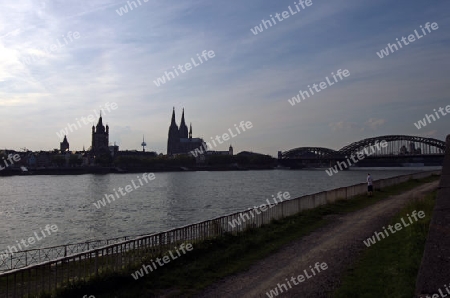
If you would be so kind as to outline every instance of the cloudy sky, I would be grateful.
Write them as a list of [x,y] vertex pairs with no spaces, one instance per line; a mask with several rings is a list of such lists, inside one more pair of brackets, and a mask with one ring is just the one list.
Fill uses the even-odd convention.
[[[176,108],[178,124],[184,106],[188,124],[192,121],[194,136],[208,138],[225,133],[241,121],[252,121],[253,128],[233,138],[231,142],[237,152],[247,150],[271,154],[301,146],[318,146],[338,149],[352,142],[379,135],[399,134],[428,136],[443,140],[450,131],[450,114],[418,130],[414,123],[439,108],[450,104],[450,42],[450,1],[383,0],[369,1],[354,0],[312,1],[312,5],[293,15],[289,11],[289,6],[296,12],[294,0],[260,1],[222,1],[190,0],[176,1],[135,0],[137,8],[131,3],[109,0],[38,0],[32,1],[16,0],[0,3],[0,148],[16,149],[47,150],[59,147],[58,132],[82,117],[87,117],[108,103],[116,103],[118,108],[105,113],[103,119],[110,127],[110,143],[116,142],[123,149],[138,149],[144,134],[150,150],[165,153],[172,108]],[[293,106],[287,101],[309,86],[324,81],[339,69],[348,69],[350,76]],[[413,33],[428,22],[436,22],[439,28],[382,59],[376,54],[390,43]],[[78,150],[91,145],[91,124],[82,124],[67,135],[72,150]],[[192,58],[199,64],[158,87],[154,81],[175,66],[188,64]],[[283,11],[288,11],[289,17],[255,35],[251,29]],[[214,51],[215,57],[200,64],[197,55],[205,51]],[[229,146],[228,142],[214,149],[225,150]]]

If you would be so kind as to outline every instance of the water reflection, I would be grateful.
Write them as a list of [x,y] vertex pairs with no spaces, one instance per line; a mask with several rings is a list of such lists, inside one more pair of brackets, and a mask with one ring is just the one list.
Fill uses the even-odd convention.
[[[37,244],[42,247],[97,239],[104,239],[132,235],[137,235],[161,231],[235,212],[264,203],[266,199],[280,191],[287,191],[294,197],[340,187],[364,182],[367,172],[362,170],[343,171],[331,178],[322,170],[319,171],[256,171],[155,173],[155,179],[97,210],[93,203],[102,199],[105,194],[111,194],[120,187],[124,188],[143,174],[56,176],[0,177],[0,200],[2,204],[0,210],[0,250],[32,234],[32,231],[48,224],[57,224],[59,232]],[[415,172],[418,170],[395,170],[375,171],[371,170],[374,180]]]

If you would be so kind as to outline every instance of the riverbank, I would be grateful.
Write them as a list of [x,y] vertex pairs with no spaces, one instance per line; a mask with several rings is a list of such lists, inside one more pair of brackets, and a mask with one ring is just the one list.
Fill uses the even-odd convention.
[[127,169],[123,169],[118,167],[89,167],[47,168],[28,168],[24,170],[20,168],[8,168],[0,172],[0,176],[11,176],[44,175],[74,175],[97,174],[113,174],[136,173],[140,173],[151,172],[155,173],[162,172],[186,172],[209,171],[238,171],[261,170],[275,170],[276,168],[269,166],[248,166],[244,167],[238,166],[198,166],[182,167],[178,166],[176,167],[143,167]]
[[[194,250],[184,258],[168,264],[138,281],[132,280],[129,270],[101,277],[85,283],[79,283],[68,289],[61,291],[57,297],[79,297],[87,293],[100,297],[160,297],[164,295],[168,297],[186,297],[194,294],[225,277],[253,268],[255,263],[264,267],[265,278],[274,278],[274,273],[281,275],[276,268],[283,268],[298,259],[297,255],[303,255],[299,249],[294,254],[290,248],[294,243],[301,242],[318,252],[324,251],[316,247],[322,240],[327,241],[338,238],[336,231],[330,231],[328,238],[324,237],[322,228],[326,227],[337,229],[336,223],[342,222],[339,218],[348,214],[355,220],[359,218],[357,211],[375,204],[382,204],[387,208],[400,202],[391,196],[405,192],[430,181],[435,181],[438,177],[431,177],[420,180],[411,180],[395,186],[383,188],[381,192],[376,192],[374,197],[368,198],[364,195],[358,196],[349,200],[342,200],[310,210],[304,211],[299,214],[272,223],[257,229],[253,229],[234,236],[230,235],[194,245]],[[211,297],[216,294],[222,297],[232,296],[244,289],[248,291],[254,290],[257,285],[265,285],[268,289],[273,285],[260,279],[261,269],[257,269],[244,274],[245,278],[238,276],[227,278],[219,284],[203,293],[201,297]],[[284,259],[271,262],[275,268],[267,268],[267,260],[260,261],[282,248]],[[367,209],[363,218],[376,218],[378,224],[386,210],[379,208],[377,214],[373,214]],[[351,239],[354,224],[345,224]],[[332,259],[325,260],[331,267],[333,263]],[[333,258],[334,254],[327,252],[327,258]],[[226,292],[221,292],[225,285],[229,285]],[[343,247],[337,243],[341,252]],[[305,249],[305,255],[311,251]],[[284,282],[283,278],[277,282]],[[306,237],[310,233],[316,233]],[[235,283],[239,280],[239,286]],[[339,240],[343,239],[341,234]]]
[[[76,175],[99,174],[105,174],[150,173],[189,172],[217,172],[221,171],[225,172],[236,171],[283,170],[293,170],[291,171],[311,170],[324,171],[329,168],[296,168],[265,166],[241,166],[234,165],[230,166],[195,166],[183,167],[179,166],[173,167],[143,167],[127,169],[123,169],[119,167],[75,167],[35,168],[7,168],[0,172],[0,176],[24,176],[47,175]],[[421,167],[405,166],[397,166],[393,167],[355,167],[350,170],[356,171],[363,170],[367,170],[371,171],[383,169],[384,170],[413,170],[424,171],[433,170],[439,168],[438,166]]]

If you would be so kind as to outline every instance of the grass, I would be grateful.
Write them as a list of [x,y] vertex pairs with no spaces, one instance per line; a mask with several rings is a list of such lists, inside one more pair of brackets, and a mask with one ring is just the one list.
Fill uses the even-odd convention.
[[[392,195],[399,194],[425,183],[437,180],[440,176],[435,176],[419,180],[411,180],[375,193],[374,197],[358,196],[350,200],[341,200],[331,204],[302,212],[297,215],[273,222],[260,228],[249,230],[236,236],[228,235],[194,245],[194,250],[146,275],[138,280],[132,279],[131,274],[142,267],[117,273],[105,275],[86,282],[80,282],[58,292],[56,297],[81,297],[86,294],[98,297],[155,297],[164,293],[168,297],[190,296],[196,293],[224,277],[246,270],[257,261],[265,258],[287,244],[329,223],[328,215],[349,213],[371,205]],[[151,264],[148,260],[142,264]]]
[[362,256],[348,271],[346,275],[342,280],[342,286],[333,293],[333,297],[339,298],[350,297],[360,298],[379,297],[407,297],[409,298],[414,296],[415,284],[423,253],[434,204],[435,204],[436,192],[433,192],[424,199],[419,201],[415,201],[411,203],[397,214],[392,220],[390,224],[400,223],[402,218],[408,223],[407,214],[411,214],[412,211],[424,211],[426,216],[418,221],[392,234],[366,249]]

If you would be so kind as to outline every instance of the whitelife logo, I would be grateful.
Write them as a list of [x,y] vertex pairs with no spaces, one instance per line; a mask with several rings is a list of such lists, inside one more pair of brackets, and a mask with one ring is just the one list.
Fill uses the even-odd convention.
[[[157,267],[155,263],[152,258],[151,263],[151,265],[144,265],[142,266],[143,268],[131,274],[134,279],[136,280],[144,276],[144,275],[149,273],[148,269],[152,272],[160,267]],[[177,247],[175,247],[175,251],[178,256],[174,256],[174,254],[172,254],[172,250],[169,251],[169,256],[165,256],[161,258],[156,258],[156,263],[161,267],[167,264],[181,256],[181,255]],[[186,244],[182,243],[179,248],[185,255],[187,253],[187,251],[192,251],[193,247],[191,243]]]
[[[416,123],[414,123],[417,129],[421,129],[423,127],[427,126],[427,124],[426,120],[428,120],[428,123],[431,124],[431,119],[434,121],[436,121],[436,119],[432,113],[431,115],[425,114],[425,118],[422,119],[424,120],[420,120]],[[447,114],[448,113],[450,113],[450,105],[447,105],[445,108],[446,114],[443,110],[445,109],[441,107],[437,110],[441,113],[442,116],[446,116]],[[439,119],[440,119],[438,112],[437,113],[436,109],[433,109],[434,112],[438,120]]]
[[[76,31],[75,32],[69,31],[66,36],[62,35],[64,42],[62,45],[61,42],[58,37],[58,39],[56,39],[56,43],[51,44],[44,47],[43,49],[37,48],[38,52],[44,52],[48,55],[53,52],[56,52],[70,43],[71,43],[75,40],[80,38],[80,33]],[[43,55],[37,56],[33,54],[25,58],[24,58],[22,62],[27,65],[29,65],[39,60],[45,56]],[[67,40],[69,38],[70,42]]]
[[[316,262],[313,268],[310,264],[308,271],[307,270],[303,270],[304,275],[298,275],[296,278],[295,276],[291,277],[290,281],[286,278],[286,283],[278,283],[276,288],[272,289],[268,292],[266,292],[266,295],[270,298],[276,297],[286,291],[293,288],[290,282],[291,281],[294,285],[298,285],[303,282],[307,280],[328,269],[328,265],[324,262],[320,263]],[[310,270],[312,275],[309,275],[308,272]],[[288,288],[289,285],[289,289]]]
[[[231,227],[234,228],[241,225],[241,224],[246,222],[246,220],[250,220],[250,215],[253,219],[255,216],[253,212],[260,214],[274,207],[279,203],[283,202],[283,199],[286,200],[290,199],[290,192],[286,192],[282,193],[281,191],[277,193],[277,197],[276,198],[273,194],[272,197],[274,204],[272,204],[269,200],[269,199],[266,200],[267,204],[263,204],[258,207],[254,205],[254,208],[248,208],[250,214],[245,213],[240,213],[238,218],[228,222]],[[277,198],[280,199],[278,203],[276,199]]]
[[[196,67],[204,63],[203,59],[208,62],[208,57],[211,59],[215,57],[215,53],[211,50],[207,52],[208,51],[204,50],[201,55],[197,54],[198,62],[199,60],[200,64],[197,64],[193,57],[191,60],[192,64],[190,63],[185,63],[184,68],[186,69],[183,69],[183,65],[179,64],[177,68],[174,65],[173,68],[175,74],[171,71],[165,71],[164,76],[160,77],[153,81],[156,86],[159,87],[162,85],[180,75],[177,70],[177,69],[183,74],[192,69],[192,65],[195,67]],[[167,82],[166,80],[167,77]]]
[[[122,197],[131,192],[139,188],[144,185],[141,179],[142,178],[147,184],[151,181],[155,180],[155,176],[154,173],[144,173],[141,178],[138,175],[137,177],[140,185],[137,185],[134,180],[134,178],[131,182],[131,184],[127,185],[123,188],[121,187],[118,188],[117,192],[115,188],[113,190],[115,194],[115,196],[112,194],[105,194],[103,199],[99,200],[95,203],[93,203],[96,208],[99,209],[103,206],[104,208],[107,204],[107,201],[110,205],[111,201],[116,201],[116,197],[118,200],[122,195]],[[125,189],[126,192],[124,192],[124,188]],[[120,192],[120,196],[119,194],[118,192]]]
[[[119,16],[123,16],[124,14],[128,13],[128,7],[129,7],[131,12],[134,8],[135,8],[139,7],[138,6],[135,1],[127,1],[128,6],[127,8],[127,5],[120,7],[116,12]],[[139,6],[142,6],[141,0],[138,0],[137,1],[139,4]],[[142,0],[145,4],[146,3],[150,0]],[[133,9],[132,3],[134,6],[134,7]]]
[[82,127],[80,120],[82,121],[84,125],[88,125],[88,124],[92,123],[102,115],[106,115],[105,108],[107,112],[111,112],[111,110],[116,110],[118,107],[117,103],[113,102],[113,103],[106,102],[108,103],[105,103],[104,107],[100,106],[100,114],[95,110],[93,110],[95,115],[91,114],[86,117],[80,117],[80,119],[76,118],[76,123],[68,123],[66,127],[56,133],[59,139],[62,139],[69,134],[69,129],[71,133],[72,132],[77,130]]
[[[227,131],[231,134],[225,133],[221,136],[220,135],[216,135],[215,139],[219,144],[223,144],[226,141],[230,140],[230,134],[232,139],[242,133],[241,132],[241,131],[245,132],[247,128],[247,130],[251,129],[253,126],[252,122],[248,121],[244,122],[245,121],[241,121],[239,125],[241,129],[241,130],[240,130],[236,124],[234,124],[235,129],[237,133],[238,134],[233,134],[233,132],[230,127]],[[202,146],[192,151],[190,151],[190,154],[195,157],[204,154],[207,150],[217,146],[216,142],[214,141],[213,137],[210,137],[212,142],[212,144],[208,142],[204,143],[203,144]],[[221,141],[223,138],[223,142]],[[214,146],[211,145],[213,144]]]
[[[296,10],[294,8],[293,10],[291,6],[288,6],[289,11],[284,11],[280,14],[281,13],[276,13],[275,16],[279,22],[281,22],[286,19],[287,19],[291,16],[297,14],[308,7],[312,6],[312,0],[307,0],[305,1],[301,0],[299,1],[294,3]],[[263,32],[265,27],[265,29],[267,29],[277,24],[276,20],[275,19],[271,14],[270,16],[272,22],[269,20],[264,20],[264,18],[260,24],[261,25],[255,26],[256,27],[250,29],[253,34],[256,35]],[[301,5],[301,10],[300,8]],[[264,24],[264,29],[263,27]]]
[[[401,43],[398,38],[396,38],[397,44],[393,43],[394,44],[388,43],[386,48],[381,50],[382,51],[375,53],[380,57],[378,58],[383,59],[385,57],[390,55],[390,53],[393,53],[403,48],[402,43],[405,46],[417,40],[422,38],[427,35],[425,28],[429,33],[433,32],[429,29],[435,30],[439,29],[438,23],[434,22],[430,24],[430,22],[427,22],[424,29],[421,24],[421,27],[420,25],[421,30],[424,35],[420,35],[420,33],[415,30],[414,31],[415,34],[410,34],[407,38],[403,36],[401,39]],[[391,52],[388,51],[390,50]]]
[[[427,295],[423,298],[440,298],[449,297],[449,295],[445,294],[440,287],[437,294],[433,294],[432,296],[428,295]],[[450,294],[450,290],[446,284],[444,284],[445,289],[448,294]]]
[[[5,166],[0,165],[0,171],[3,170],[8,167],[15,164],[13,163],[15,162],[19,162],[21,159],[19,154],[13,154],[15,155],[10,154],[9,153],[6,161],[4,156],[3,158],[2,156],[3,162]],[[9,165],[8,163],[9,160]]]
[[[2,259],[2,260],[7,258],[10,253],[11,257],[13,254],[18,252],[27,248],[31,245],[35,244],[36,242],[41,240],[52,234],[52,232],[55,233],[59,230],[58,229],[57,225],[53,224],[54,225],[47,224],[44,229],[47,233],[48,234],[44,233],[44,232],[42,228],[40,228],[40,230],[42,237],[39,237],[38,233],[34,231],[34,238],[33,236],[28,238],[27,240],[23,239],[19,242],[20,241],[16,240],[17,244],[12,246],[8,246],[8,249],[4,251],[6,252],[0,255],[0,259]],[[22,245],[24,246],[22,249]]]
[[[394,226],[388,225],[388,230],[393,234],[401,230],[405,227],[409,226],[414,223],[421,219],[425,218],[425,214],[423,210],[418,212],[414,210],[411,215],[415,220],[414,222],[413,222],[409,214],[407,214],[408,219],[410,224],[407,224],[404,219],[405,218],[401,218],[401,223],[396,223]],[[381,240],[390,235],[384,226],[382,227],[386,236],[381,232],[375,232],[373,236],[370,238],[366,238],[368,239],[362,242],[368,247],[375,244],[376,242]],[[395,230],[393,229],[395,226]],[[379,237],[381,236],[382,238]]]
[[[304,100],[307,98],[314,95],[314,90],[318,93],[323,90],[341,81],[350,76],[350,72],[346,69],[342,71],[340,68],[335,75],[334,72],[331,73],[333,77],[334,81],[334,82],[328,78],[328,76],[325,78],[327,82],[323,81],[318,84],[313,83],[312,87],[309,85],[307,85],[309,92],[300,90],[298,94],[290,99],[288,99],[288,102],[293,106],[297,103],[298,103],[302,102],[301,101],[300,95]],[[337,75],[340,79],[339,81],[336,77]]]
[[360,151],[356,152],[356,153],[358,160],[355,159],[355,155],[352,153],[349,160],[348,156],[345,156],[347,163],[339,161],[337,163],[335,166],[325,170],[325,171],[330,177],[334,174],[336,174],[339,172],[338,167],[338,165],[341,172],[344,168],[348,168],[352,166],[350,159],[356,164],[359,161],[375,153],[374,147],[378,148],[377,149],[377,150],[381,150],[380,146],[385,149],[388,145],[388,143],[384,140],[383,140],[379,143],[378,144],[378,139],[373,146],[371,143],[370,146],[371,152],[369,152],[367,147]]

